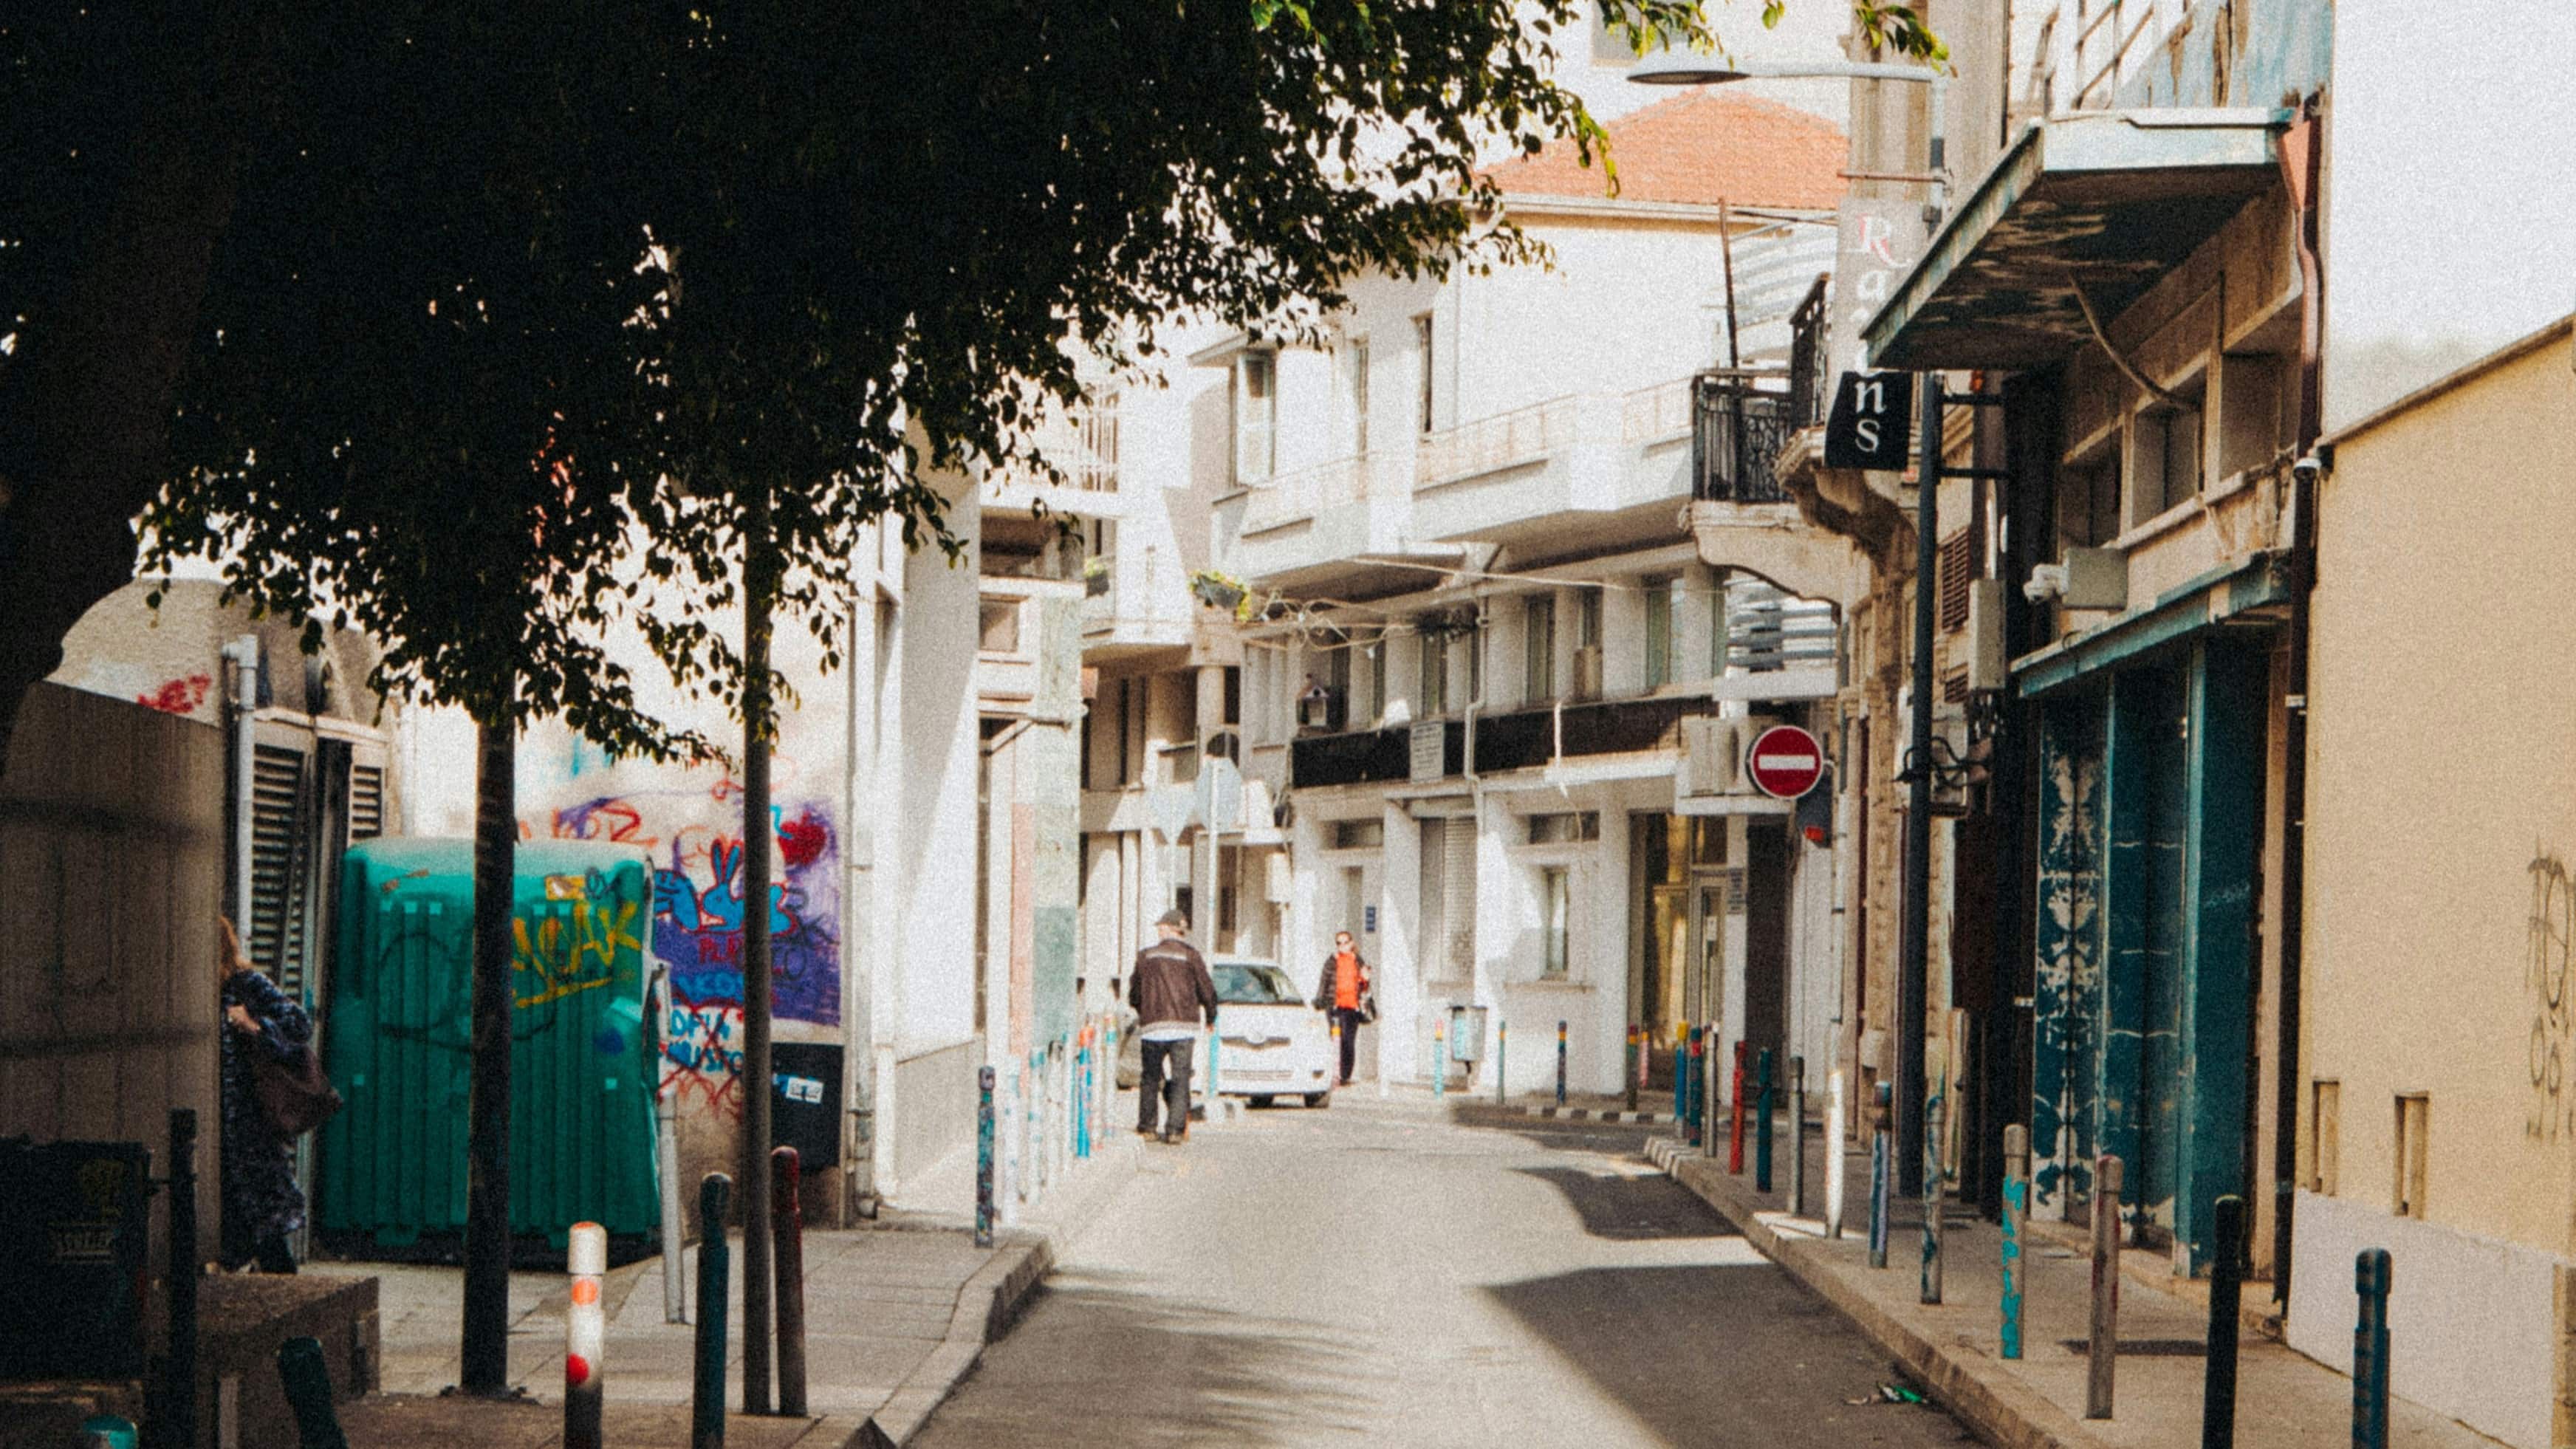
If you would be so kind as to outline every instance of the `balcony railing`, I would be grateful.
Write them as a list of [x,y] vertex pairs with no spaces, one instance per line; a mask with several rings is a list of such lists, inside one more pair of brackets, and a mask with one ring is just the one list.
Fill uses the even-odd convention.
[[1774,464],[1798,428],[1791,391],[1757,386],[1757,378],[1745,375],[1706,374],[1695,380],[1699,422],[1694,441],[1694,498],[1700,501],[1746,504],[1786,502],[1789,496],[1775,475]]
[[1584,399],[1581,395],[1567,395],[1423,436],[1418,444],[1415,488],[1427,488],[1535,461],[1575,442]]
[[1119,453],[1119,396],[1110,391],[1069,410],[1052,409],[1030,437],[1032,452],[1054,466],[1061,476],[1051,477],[1034,463],[1019,465],[993,477],[997,487],[1060,486],[1087,492],[1115,492],[1118,485]]
[[1240,531],[1250,535],[1315,516],[1318,510],[1357,502],[1369,497],[1374,458],[1365,456],[1340,459],[1284,473],[1250,486]]

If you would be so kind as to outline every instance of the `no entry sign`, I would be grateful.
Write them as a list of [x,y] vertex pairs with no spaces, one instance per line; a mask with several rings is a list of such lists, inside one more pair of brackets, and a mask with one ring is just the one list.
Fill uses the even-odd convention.
[[1777,724],[1758,735],[1747,752],[1747,772],[1757,788],[1776,799],[1795,800],[1807,794],[1821,779],[1825,767],[1818,739],[1801,727]]

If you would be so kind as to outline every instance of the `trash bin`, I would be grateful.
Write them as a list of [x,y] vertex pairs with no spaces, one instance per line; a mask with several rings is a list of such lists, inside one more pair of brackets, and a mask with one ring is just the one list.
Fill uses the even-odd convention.
[[1471,1005],[1452,1005],[1449,1009],[1448,1039],[1450,1060],[1463,1065],[1472,1065],[1481,1061],[1489,1008]]

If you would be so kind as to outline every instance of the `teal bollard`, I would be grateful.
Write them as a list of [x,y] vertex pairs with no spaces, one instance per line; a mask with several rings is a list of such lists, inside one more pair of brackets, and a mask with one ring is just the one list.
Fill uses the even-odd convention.
[[1444,1025],[1435,1022],[1433,1041],[1433,1083],[1435,1098],[1444,1097],[1448,1065],[1447,1044]]
[[2393,1267],[2391,1256],[2385,1249],[2367,1249],[2356,1255],[2356,1278],[2359,1312],[2354,1338],[2352,1441],[2353,1449],[2386,1449],[2388,1442],[2389,1357],[2390,1345],[2387,1310]]
[[1775,1099],[1774,1058],[1772,1049],[1764,1048],[1759,1051],[1757,1062],[1758,1085],[1755,1118],[1756,1158],[1755,1184],[1757,1192],[1769,1194],[1773,1183],[1774,1105]]
[[130,1421],[113,1415],[95,1415],[83,1422],[78,1429],[77,1449],[138,1449],[137,1427]]
[[729,1248],[724,1229],[731,1182],[724,1173],[709,1173],[702,1182],[700,1206],[700,1248],[692,1410],[692,1449],[724,1449],[726,1426],[726,1378],[729,1275]]
[[1508,1021],[1497,1023],[1495,1074],[1495,1093],[1497,1106],[1508,1106],[1507,1073]]
[[299,1337],[286,1340],[278,1350],[277,1361],[283,1389],[297,1423],[299,1449],[349,1449],[348,1441],[337,1420],[331,1384],[321,1345],[313,1337]]
[[984,1066],[978,1072],[979,1100],[977,1179],[977,1197],[974,1242],[978,1248],[991,1248],[994,1244],[993,1226],[995,1206],[994,1161],[995,1138],[994,1093],[997,1075],[992,1067]]
[[1875,1104],[1872,1115],[1871,1195],[1867,1260],[1871,1268],[1887,1267],[1889,1172],[1889,1132],[1892,1091],[1890,1084],[1880,1083],[1875,1088]]
[[2000,1357],[2008,1361],[2022,1358],[2023,1261],[2022,1235],[2028,1208],[2029,1174],[2028,1128],[2019,1124],[2006,1125],[2004,1136],[2005,1176],[2002,1189],[2001,1250]]
[[1568,1022],[1561,1018],[1557,1025],[1556,1078],[1555,1098],[1557,1106],[1561,1109],[1567,1104],[1567,1058]]

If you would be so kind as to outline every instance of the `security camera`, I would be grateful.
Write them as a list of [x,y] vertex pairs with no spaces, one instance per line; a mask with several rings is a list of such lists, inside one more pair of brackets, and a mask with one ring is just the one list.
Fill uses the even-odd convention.
[[2032,604],[2042,604],[2064,595],[2067,582],[2067,568],[2062,564],[2042,564],[2034,567],[2022,590]]
[[2318,453],[2311,452],[2292,462],[2291,469],[2294,481],[2304,484],[2313,484],[2321,481],[2327,470],[2325,459]]

